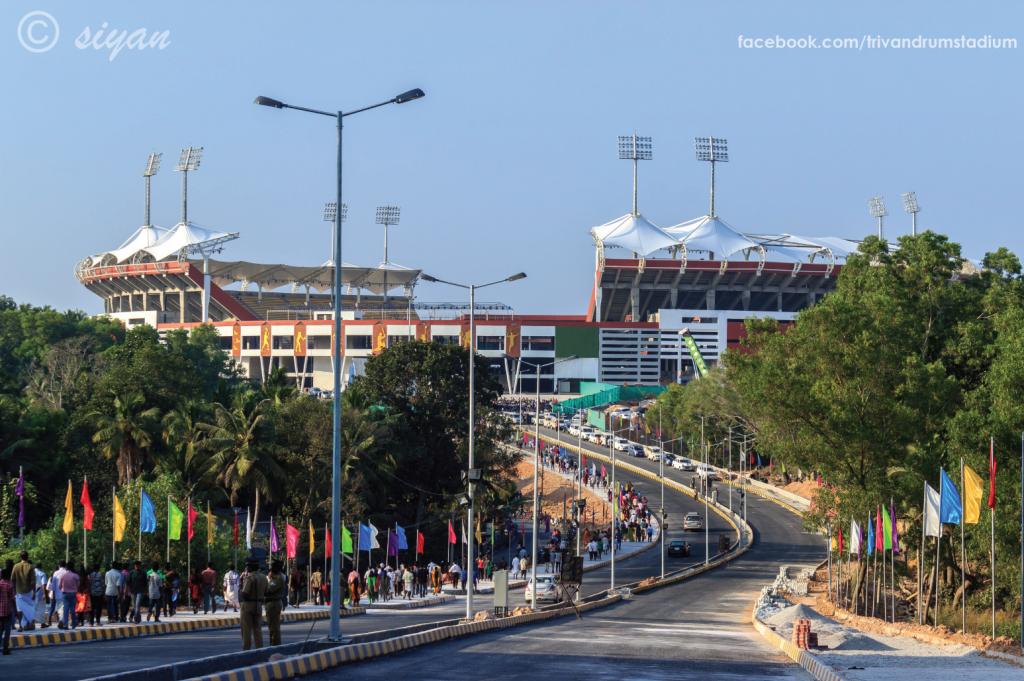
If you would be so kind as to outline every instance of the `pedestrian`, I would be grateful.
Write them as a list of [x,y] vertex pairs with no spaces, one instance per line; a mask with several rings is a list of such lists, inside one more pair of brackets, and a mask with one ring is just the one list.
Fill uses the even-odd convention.
[[164,615],[168,617],[175,615],[177,605],[180,599],[180,590],[181,578],[179,573],[175,570],[171,564],[168,564],[166,569],[163,574],[164,580],[162,602]]
[[212,610],[212,614],[216,614],[217,608],[215,597],[215,589],[217,582],[217,573],[212,562],[208,562],[206,567],[200,574],[200,584],[204,613],[207,614]]
[[120,571],[116,569],[116,565],[112,563],[107,571],[104,575],[103,583],[108,615],[108,623],[115,623],[119,621],[119,607],[118,598],[122,584],[122,575]]
[[520,560],[518,556],[513,556],[510,569],[510,573],[513,578],[518,578],[519,572]]
[[130,616],[133,622],[137,624],[141,622],[141,607],[148,597],[148,574],[143,570],[141,561],[135,560],[133,570],[129,573],[128,582],[128,589],[130,593],[132,606]]
[[241,577],[240,606],[241,612],[240,616],[242,643],[243,650],[249,650],[254,643],[256,648],[263,648],[262,623],[262,609],[268,583],[267,577],[258,571],[259,561],[254,557],[248,557],[246,561],[246,569]]
[[[11,580],[11,571],[5,567],[0,572],[0,640],[2,640],[2,655],[10,655],[10,640],[16,615],[16,604],[15,587]],[[12,669],[9,674],[14,674]]]
[[72,569],[65,567],[59,580],[58,589],[61,596],[63,607],[61,622],[58,626],[61,629],[76,628],[78,624],[76,611],[77,601],[77,594],[80,584],[80,576]]
[[46,588],[48,580],[47,574],[36,564],[34,568],[35,586],[35,623],[40,625],[40,628],[45,628],[49,626],[46,614]]
[[317,566],[310,575],[309,580],[309,595],[314,605],[323,605],[322,599],[321,587],[323,576],[319,568]]
[[202,580],[199,568],[198,567],[192,571],[188,581],[189,596],[194,614],[198,614],[198,611],[201,606],[202,596]]
[[95,562],[89,575],[89,579],[90,615],[89,620],[91,626],[101,626],[102,612],[105,601],[105,594],[106,588],[104,575],[100,570],[100,564]]
[[417,566],[413,565],[410,568],[405,570],[402,576],[404,596],[406,600],[411,600],[413,593],[413,585],[415,578],[414,572]]
[[164,575],[160,570],[160,566],[158,562],[153,562],[151,568],[146,574],[146,587],[149,600],[149,608],[147,614],[147,623],[151,618],[156,622],[160,622],[160,614],[163,597]]
[[288,578],[289,603],[295,607],[299,607],[300,601],[300,593],[302,588],[303,576],[297,565],[293,565]]
[[364,578],[366,586],[366,590],[369,602],[372,604],[376,601],[377,595],[377,580],[376,571],[371,567],[364,573]]
[[238,612],[239,606],[239,586],[240,576],[234,564],[232,564],[228,572],[224,573],[223,584],[225,607],[225,611],[229,604],[235,612]]
[[348,581],[350,603],[354,606],[359,606],[361,595],[360,575],[353,566],[353,569],[349,572],[347,581]]
[[266,620],[268,625],[270,646],[276,646],[281,644],[281,617],[283,602],[287,595],[287,583],[283,571],[283,563],[279,560],[273,560],[267,578],[267,585],[264,596]]
[[24,632],[34,629],[36,580],[34,567],[29,561],[29,554],[23,550],[20,554],[20,561],[14,565],[10,577],[15,595],[16,610],[19,616],[18,624]]
[[520,561],[520,579],[526,579],[530,563],[529,558],[523,556]]

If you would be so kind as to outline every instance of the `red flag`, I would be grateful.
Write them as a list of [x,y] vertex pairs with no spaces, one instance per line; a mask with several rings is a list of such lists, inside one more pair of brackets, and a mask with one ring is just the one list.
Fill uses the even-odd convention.
[[448,542],[451,544],[457,544],[457,537],[452,524],[451,520],[449,520],[448,527]]
[[417,531],[417,542],[416,549],[417,553],[425,553],[425,537],[421,531]]
[[239,539],[239,531],[238,516],[238,512],[236,509],[234,512],[233,537],[234,546],[238,547]]
[[581,454],[581,468],[586,468],[587,463],[585,455]]
[[875,519],[875,549],[877,550],[884,551],[884,533],[881,509],[882,508],[878,507]]
[[994,454],[994,438],[990,438],[989,480],[990,484],[988,502],[988,506],[990,509],[994,509],[996,504],[996,472],[997,466]]
[[329,526],[325,523],[325,556],[333,556],[332,543],[331,535],[329,530]]
[[838,533],[838,550],[840,554],[844,551],[844,538],[842,529],[840,526]]
[[297,549],[298,547],[300,534],[298,528],[294,527],[287,523],[286,524],[286,557],[289,559],[295,559],[297,555]]
[[93,530],[93,524],[94,510],[90,498],[87,484],[87,480],[83,480],[83,483],[80,501],[84,509],[84,515],[83,528],[86,530]]
[[194,522],[198,515],[198,514],[189,501],[188,505],[187,524],[187,537],[189,542],[193,539],[195,531],[195,524]]

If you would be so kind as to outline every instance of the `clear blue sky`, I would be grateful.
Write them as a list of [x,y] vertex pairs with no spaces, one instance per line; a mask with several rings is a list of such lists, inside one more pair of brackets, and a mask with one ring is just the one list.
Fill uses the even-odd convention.
[[[710,133],[728,138],[732,161],[720,169],[718,214],[742,230],[861,237],[873,229],[865,201],[880,192],[889,200],[888,234],[910,231],[898,194],[914,189],[923,208],[919,225],[949,233],[975,259],[1000,244],[1022,252],[1020,177],[1024,12],[1015,3],[909,2],[838,3],[814,1],[766,2],[517,1],[88,3],[36,0],[5,2],[0,10],[0,58],[3,64],[4,102],[0,109],[1,291],[23,302],[98,311],[100,302],[73,279],[79,258],[117,245],[142,222],[142,169],[148,151],[164,151],[164,167],[154,184],[154,222],[168,227],[178,219],[179,176],[172,168],[183,145],[205,145],[203,165],[190,184],[190,216],[198,224],[242,233],[223,257],[298,264],[316,264],[327,258],[328,228],[320,219],[321,203],[333,197],[334,133],[330,119],[253,106],[258,93],[317,108],[355,108],[421,86],[427,99],[350,118],[346,131],[346,262],[375,263],[381,259],[382,231],[374,223],[374,206],[391,201],[402,206],[402,223],[392,233],[391,260],[450,279],[483,281],[524,269],[531,278],[481,297],[510,303],[522,312],[584,312],[595,259],[588,228],[629,211],[630,165],[616,158],[616,136],[634,130],[654,138],[655,159],[641,166],[640,209],[654,222],[667,226],[706,212],[707,168],[693,159],[692,136]],[[858,37],[865,33],[890,37],[984,35],[1017,37],[1022,45],[1009,50],[739,50],[737,37]],[[75,36],[106,21],[111,28],[171,31],[167,50],[124,51],[111,63],[107,52],[75,49]],[[18,41],[16,27],[27,11],[49,11],[61,25],[60,42],[45,54],[29,54]],[[455,300],[457,293],[423,284],[423,300]]]

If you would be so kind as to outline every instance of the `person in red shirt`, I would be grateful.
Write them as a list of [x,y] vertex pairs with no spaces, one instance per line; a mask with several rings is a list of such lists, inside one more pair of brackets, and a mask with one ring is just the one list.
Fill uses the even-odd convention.
[[14,624],[15,608],[15,593],[14,586],[11,580],[11,570],[5,568],[0,571],[0,636],[2,636],[2,655],[10,655],[10,638]]
[[217,582],[217,574],[212,562],[208,562],[207,566],[202,572],[200,576],[200,583],[204,612],[205,615],[211,611],[215,614],[217,610],[217,606],[215,598],[215,590]]

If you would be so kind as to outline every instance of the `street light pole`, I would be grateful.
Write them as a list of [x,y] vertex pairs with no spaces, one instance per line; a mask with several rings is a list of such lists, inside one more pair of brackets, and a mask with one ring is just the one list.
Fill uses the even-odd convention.
[[708,456],[704,425],[705,425],[705,419],[703,415],[701,418],[701,442],[702,450],[704,454],[703,461],[704,482],[702,491],[704,496],[705,516],[704,522],[705,532],[705,565],[709,564],[709,538],[708,515],[709,468],[707,460]]
[[[332,544],[339,552],[341,545],[341,415],[341,348],[343,340],[341,336],[342,260],[342,181],[343,117],[391,104],[400,104],[424,97],[426,93],[417,88],[403,93],[383,102],[346,112],[340,110],[332,112],[291,105],[268,97],[260,96],[255,99],[256,104],[279,109],[292,109],[336,118],[337,136],[336,165],[336,195],[337,209],[335,214],[333,295],[333,327],[334,339],[332,351],[333,370],[332,429],[332,504],[331,508]],[[341,585],[340,562],[332,555],[330,582],[331,595],[329,640],[341,641],[340,611],[341,603]]]

